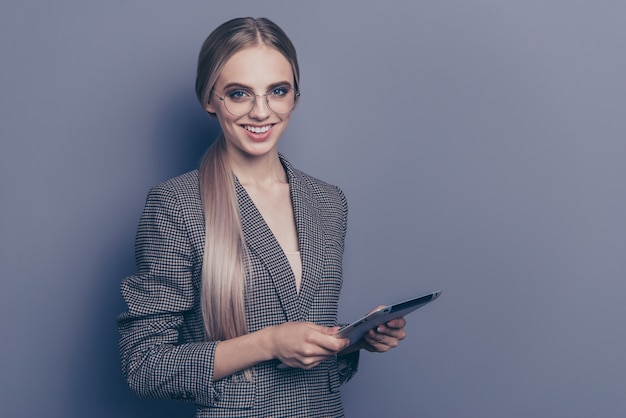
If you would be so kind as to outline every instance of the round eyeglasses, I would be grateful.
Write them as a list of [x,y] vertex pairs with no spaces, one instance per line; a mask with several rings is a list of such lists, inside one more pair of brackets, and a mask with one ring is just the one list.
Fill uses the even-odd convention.
[[301,94],[290,87],[275,87],[262,95],[257,95],[253,92],[249,90],[241,88],[234,89],[227,92],[223,98],[213,91],[216,95],[224,104],[227,111],[234,116],[243,116],[251,112],[255,107],[257,97],[265,97],[269,109],[276,114],[289,114],[295,107],[297,98]]

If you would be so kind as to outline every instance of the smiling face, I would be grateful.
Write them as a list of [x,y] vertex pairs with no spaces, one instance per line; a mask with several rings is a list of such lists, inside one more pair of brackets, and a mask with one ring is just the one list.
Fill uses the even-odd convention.
[[[294,88],[294,77],[292,68],[288,60],[278,50],[262,45],[256,45],[240,50],[227,60],[213,88],[213,93],[210,97],[210,102],[204,107],[208,112],[216,114],[224,135],[228,152],[232,156],[239,154],[245,157],[259,157],[278,154],[278,141],[287,126],[291,114],[277,114],[269,108],[264,95],[272,92],[281,87]],[[244,92],[249,92],[256,95],[256,103],[252,110],[242,116],[235,116],[228,111],[224,102],[219,98],[231,97],[236,98]]]

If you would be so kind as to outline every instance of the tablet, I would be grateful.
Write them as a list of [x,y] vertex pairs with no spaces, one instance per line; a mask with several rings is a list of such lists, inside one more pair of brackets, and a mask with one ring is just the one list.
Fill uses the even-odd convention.
[[351,344],[357,342],[366,333],[370,330],[393,319],[400,318],[433,301],[441,295],[442,291],[436,291],[407,301],[380,308],[372,312],[352,323],[348,325],[343,326],[334,336],[338,338],[349,338]]

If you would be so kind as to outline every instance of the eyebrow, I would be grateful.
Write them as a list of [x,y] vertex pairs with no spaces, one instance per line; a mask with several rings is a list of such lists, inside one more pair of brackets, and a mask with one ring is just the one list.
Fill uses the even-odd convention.
[[[241,83],[233,82],[225,85],[222,89],[225,91],[229,89],[236,88],[241,88],[246,89],[250,91],[254,91],[255,90],[251,87]],[[279,82],[273,83],[269,85],[265,91],[269,91],[273,89],[274,88],[284,86],[288,86],[293,89],[292,83],[288,81],[281,81]]]

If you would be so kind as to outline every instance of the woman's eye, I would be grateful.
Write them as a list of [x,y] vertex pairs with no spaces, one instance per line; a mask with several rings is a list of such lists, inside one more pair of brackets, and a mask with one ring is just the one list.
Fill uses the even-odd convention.
[[244,90],[233,90],[233,91],[227,93],[228,98],[234,101],[238,101],[245,100],[251,96],[249,93]]
[[285,87],[279,87],[271,90],[270,93],[271,96],[278,97],[283,96],[287,94],[289,89]]

